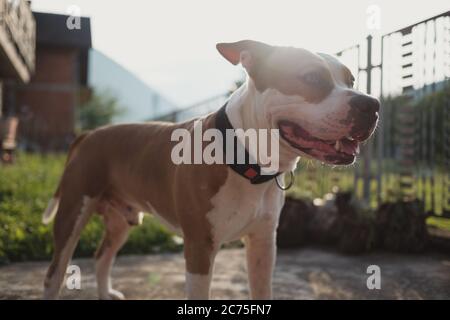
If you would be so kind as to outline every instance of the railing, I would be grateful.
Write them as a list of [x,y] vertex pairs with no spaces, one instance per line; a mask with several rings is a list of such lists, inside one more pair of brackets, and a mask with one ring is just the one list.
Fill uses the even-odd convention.
[[[368,202],[379,203],[389,197],[389,193],[393,192],[405,200],[418,198],[424,201],[427,211],[435,213],[439,212],[448,216],[450,212],[450,145],[450,109],[450,10],[443,13],[373,39],[369,36],[363,50],[359,44],[341,51],[337,54],[356,64],[352,71],[356,73],[358,81],[362,73],[366,81],[358,82],[359,89],[380,96],[383,101],[380,124],[375,137],[368,142],[362,152],[363,161],[358,162],[354,170],[355,188],[362,185],[361,197]],[[360,67],[360,57],[368,56],[364,69]],[[374,40],[378,45],[379,51],[372,50],[371,45]],[[372,54],[377,55],[379,59],[378,64],[372,62]],[[378,68],[377,73],[371,72]]]
[[29,72],[34,71],[35,61],[35,39],[36,29],[34,17],[33,17],[29,2],[24,0],[0,0],[0,29],[4,30],[11,41],[17,49],[22,61],[26,66]]

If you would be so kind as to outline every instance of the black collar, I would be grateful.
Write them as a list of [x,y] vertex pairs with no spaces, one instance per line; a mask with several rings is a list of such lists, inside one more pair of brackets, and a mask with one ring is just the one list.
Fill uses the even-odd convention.
[[[233,164],[227,164],[230,168],[243,177],[249,180],[253,184],[259,184],[272,180],[282,173],[280,172],[270,175],[261,175],[261,167],[257,164],[249,163],[250,156],[247,150],[245,150],[245,164],[238,164],[237,157],[237,143],[239,143],[236,136],[234,136],[234,157]],[[224,160],[226,153],[227,140],[226,130],[229,129],[235,130],[234,129],[225,111],[227,104],[227,103],[217,112],[216,119],[216,128],[222,133],[223,141],[223,148]]]

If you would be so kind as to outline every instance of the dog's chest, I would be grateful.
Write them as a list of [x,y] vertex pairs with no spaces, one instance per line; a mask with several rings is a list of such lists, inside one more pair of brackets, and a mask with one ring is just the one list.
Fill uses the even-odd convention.
[[274,180],[258,185],[253,185],[247,180],[236,174],[230,170],[226,181],[219,191],[211,200],[213,207],[211,211],[206,214],[212,228],[212,233],[214,241],[218,244],[238,239],[251,231],[258,231],[258,228],[265,229],[275,229],[278,221],[279,213],[283,204],[283,194],[280,190],[276,188]]

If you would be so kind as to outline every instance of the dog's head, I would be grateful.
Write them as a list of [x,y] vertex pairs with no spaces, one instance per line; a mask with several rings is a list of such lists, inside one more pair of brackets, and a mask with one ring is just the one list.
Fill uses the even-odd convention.
[[380,104],[377,99],[353,89],[354,78],[349,69],[332,56],[325,54],[315,54],[306,50],[297,48],[272,46],[257,41],[246,40],[233,43],[221,43],[217,45],[218,51],[234,65],[241,63],[246,70],[257,91],[258,99],[261,103],[264,114],[271,128],[280,129],[281,143],[295,151],[299,155],[306,155],[330,164],[341,165],[353,163],[359,151],[359,144],[369,138],[377,125]]

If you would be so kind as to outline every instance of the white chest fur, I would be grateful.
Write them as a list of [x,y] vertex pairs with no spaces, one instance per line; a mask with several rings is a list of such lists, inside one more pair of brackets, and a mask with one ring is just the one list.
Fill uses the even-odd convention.
[[238,239],[246,234],[250,232],[265,232],[274,231],[277,226],[279,214],[284,200],[283,192],[276,187],[275,181],[271,181],[261,184],[253,185],[247,180],[237,174],[229,169],[227,180],[216,195],[210,200],[214,208],[206,215],[211,225],[213,238],[216,245]]

